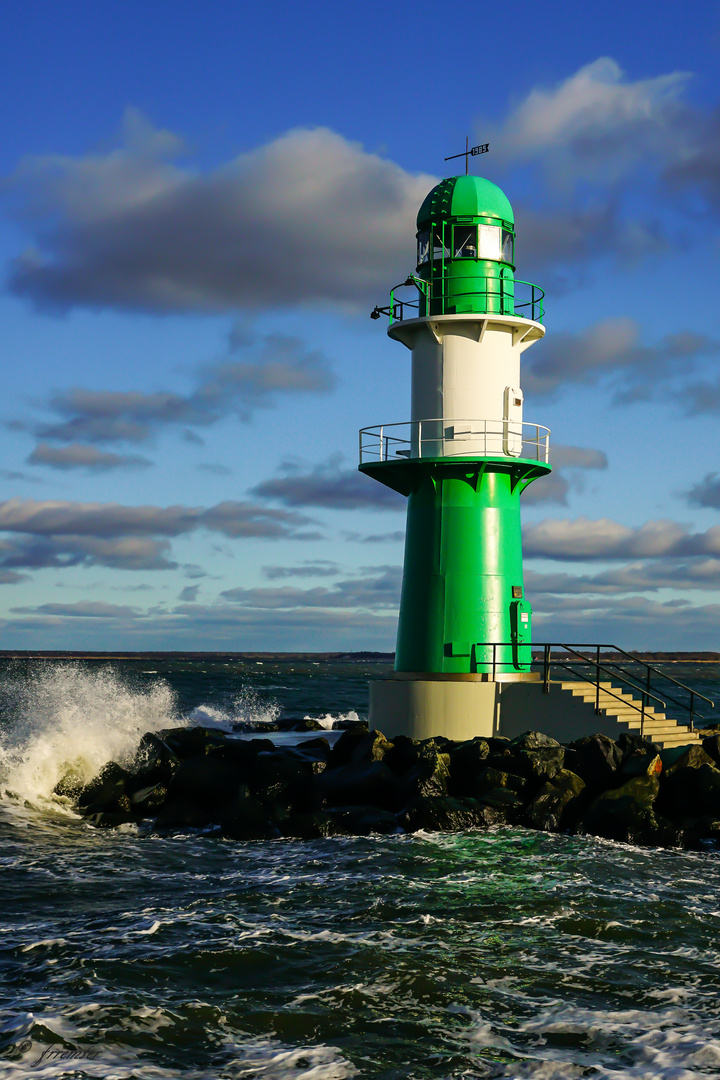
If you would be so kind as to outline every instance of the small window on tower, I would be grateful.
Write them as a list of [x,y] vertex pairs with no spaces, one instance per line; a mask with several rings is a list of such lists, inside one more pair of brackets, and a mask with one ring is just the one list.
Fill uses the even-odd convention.
[[453,238],[453,258],[477,258],[477,226],[455,226]]
[[502,234],[502,261],[513,264],[513,236],[512,232],[503,229]]
[[426,230],[418,234],[417,243],[417,263],[418,267],[429,260],[430,237],[429,230]]
[[481,259],[501,260],[501,229],[496,226],[480,225],[478,238],[479,246],[479,255]]
[[[445,259],[449,258],[449,250],[443,241],[443,234],[442,227],[439,228],[433,232],[433,238],[432,243],[433,251],[432,256],[433,260]],[[449,227],[447,230],[448,241],[449,239]]]

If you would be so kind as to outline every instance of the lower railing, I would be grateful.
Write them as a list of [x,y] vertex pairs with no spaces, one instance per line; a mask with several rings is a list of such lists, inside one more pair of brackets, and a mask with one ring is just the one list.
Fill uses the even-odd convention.
[[[532,655],[529,668],[541,671],[544,691],[549,692],[553,672],[562,671],[570,674],[576,679],[591,683],[595,689],[595,712],[601,713],[600,696],[608,694],[640,714],[640,734],[644,733],[645,716],[652,703],[665,710],[669,704],[686,716],[677,723],[685,723],[691,729],[707,718],[697,712],[697,701],[701,700],[714,709],[714,701],[657,667],[614,645],[600,644],[535,643],[532,647],[536,653],[542,648],[542,655]],[[476,650],[491,651],[491,657],[483,663],[483,669],[490,669],[493,678],[500,674],[529,666],[504,659],[507,649],[528,651],[532,646],[516,642],[487,642],[476,645]],[[600,686],[603,676],[626,687],[639,696],[639,703],[631,701],[607,686]],[[685,692],[690,697],[684,701],[673,695],[666,693],[661,697],[656,693],[658,680],[662,680]],[[553,650],[562,650],[562,656],[553,656]],[[499,658],[497,650],[504,650]],[[632,669],[639,669],[639,675]]]
[[379,461],[383,462],[405,458],[409,460],[466,456],[505,456],[522,458],[548,463],[550,429],[541,425],[511,420],[489,420],[442,418],[434,418],[374,426],[359,430],[359,456],[361,464]]

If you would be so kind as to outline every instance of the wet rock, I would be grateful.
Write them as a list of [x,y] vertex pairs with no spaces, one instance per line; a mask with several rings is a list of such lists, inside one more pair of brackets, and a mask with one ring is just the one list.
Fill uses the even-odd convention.
[[214,746],[221,745],[225,740],[225,735],[220,732],[198,726],[187,728],[165,729],[157,733],[157,738],[180,760],[201,755],[205,753]]
[[530,730],[511,740],[510,745],[515,751],[534,751],[551,749],[562,749],[561,744],[553,738],[543,733]]
[[501,814],[504,822],[510,824],[515,824],[521,819],[525,806],[524,802],[512,789],[505,787],[495,787],[483,793],[477,800],[481,807],[489,808]]
[[129,811],[107,812],[102,811],[93,813],[88,816],[89,823],[98,828],[106,828],[115,827],[133,822],[136,820],[133,814]]
[[402,804],[403,794],[397,779],[390,769],[381,761],[351,762],[340,767],[327,768],[317,779],[316,784],[318,793],[328,807],[336,807],[361,804],[366,806],[390,810],[395,810]]
[[386,765],[397,775],[401,775],[412,769],[418,762],[421,750],[421,743],[406,736],[401,735],[394,737],[391,749],[386,752],[383,758]]
[[485,809],[475,800],[466,798],[421,796],[414,800],[398,817],[400,825],[409,833],[420,830],[431,831],[448,831],[480,827],[487,827],[489,823],[496,824],[495,816],[490,810],[490,822]]
[[350,835],[342,819],[332,812],[326,811],[316,811],[308,813],[294,814],[289,816],[279,823],[280,832],[284,837],[304,840],[309,840],[335,836],[345,836]]
[[581,777],[591,791],[599,792],[616,784],[618,780],[616,773],[622,761],[622,754],[616,743],[608,736],[601,734],[595,734],[571,742],[566,749],[564,767],[574,772]]
[[528,786],[527,779],[517,774],[504,772],[493,767],[486,767],[478,777],[472,795],[478,798],[482,798],[486,792],[500,788],[508,789],[516,795],[520,795]]
[[296,732],[313,731],[320,731],[325,730],[324,725],[314,718],[306,717],[299,721],[293,724],[291,730]]
[[224,836],[238,840],[249,840],[272,839],[281,835],[278,826],[272,822],[266,806],[251,795],[248,785],[242,784],[238,788],[235,798],[223,808],[219,816],[219,823]]
[[353,728],[343,733],[332,749],[329,764],[332,769],[353,762],[382,761],[385,755],[393,746],[380,731],[368,731],[362,728]]
[[716,765],[720,765],[720,734],[716,733],[707,736],[702,739],[702,748],[708,755]]
[[314,774],[311,762],[286,752],[275,751],[258,753],[248,780],[250,790],[254,796],[263,802],[285,801],[299,811],[304,811],[312,808],[314,797],[312,778]]
[[69,769],[54,787],[53,792],[57,796],[70,798],[77,800],[86,785],[84,777],[75,769]]
[[281,726],[278,722],[272,721],[237,721],[232,724],[232,731],[235,733],[275,733],[281,730]]
[[633,843],[642,843],[645,835],[657,828],[657,821],[652,811],[652,806],[658,794],[660,785],[656,775],[636,777],[618,787],[604,792],[591,804],[582,821],[582,827],[585,832],[610,839]]
[[341,810],[335,810],[329,811],[329,816],[336,821],[339,827],[339,834],[365,836],[373,833],[386,834],[395,834],[403,831],[395,814],[375,808],[364,806],[349,806]]
[[166,785],[161,783],[156,785],[135,790],[129,797],[130,808],[137,817],[143,818],[154,817],[167,799],[168,789]]
[[574,822],[581,804],[581,798],[586,786],[581,777],[568,770],[560,770],[539,789],[527,812],[527,820],[529,825],[542,831],[557,832]]
[[429,740],[420,745],[418,749],[418,759],[415,767],[418,775],[417,786],[417,793],[422,796],[443,796],[447,794],[450,777],[450,756],[438,749],[438,744],[433,740]]
[[129,812],[130,806],[126,791],[126,782],[129,777],[129,773],[115,762],[108,762],[97,776],[83,788],[78,797],[77,802],[78,808],[83,812],[89,815],[96,814],[100,812],[108,814]]
[[660,754],[654,748],[651,743],[648,749],[638,749],[624,758],[619,770],[619,776],[629,779],[638,776],[650,776],[655,775],[659,776],[663,768]]
[[173,773],[180,763],[180,758],[165,740],[155,733],[149,732],[143,735],[129,769],[138,787],[145,787],[160,783],[169,781]]
[[235,763],[218,756],[203,755],[188,758],[180,763],[168,786],[167,803],[187,803],[194,804],[212,817],[212,811],[233,799],[237,791],[242,778]]
[[455,745],[450,752],[450,790],[453,795],[470,795],[477,777],[486,766],[486,760],[490,752],[490,748],[487,740],[479,737]]
[[704,815],[720,816],[720,771],[712,764],[703,763],[692,765],[675,765],[663,779],[659,804],[664,813],[673,820]]
[[715,765],[714,761],[707,753],[702,745],[692,744],[685,746],[673,747],[662,750],[660,755],[662,760],[664,777],[668,779],[675,773],[684,768],[696,769],[703,765]]
[[622,756],[622,765],[629,757],[639,754],[649,753],[660,754],[662,748],[661,744],[655,743],[648,739],[632,733],[622,733],[615,742]]
[[366,720],[344,717],[346,718],[340,718],[333,721],[332,730],[342,730],[363,729],[367,730],[368,725]]

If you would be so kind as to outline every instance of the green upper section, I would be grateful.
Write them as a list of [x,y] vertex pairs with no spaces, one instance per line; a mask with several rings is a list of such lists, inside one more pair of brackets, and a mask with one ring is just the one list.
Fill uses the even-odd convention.
[[514,219],[511,204],[502,190],[489,180],[477,176],[463,175],[444,179],[427,195],[418,213],[417,226],[419,230],[429,225],[431,221],[436,221],[450,217],[483,217],[499,219],[513,225]]

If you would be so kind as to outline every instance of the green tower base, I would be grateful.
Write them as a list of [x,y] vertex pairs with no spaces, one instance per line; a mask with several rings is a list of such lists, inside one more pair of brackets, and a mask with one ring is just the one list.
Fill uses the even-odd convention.
[[520,493],[536,478],[549,472],[551,466],[532,460],[505,457],[420,459],[406,462],[382,462],[362,464],[360,470],[408,497],[406,544],[395,668],[397,672],[465,674],[522,672],[528,670],[530,659],[530,609],[523,597],[520,509]]

